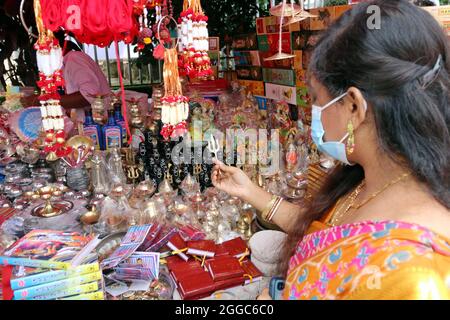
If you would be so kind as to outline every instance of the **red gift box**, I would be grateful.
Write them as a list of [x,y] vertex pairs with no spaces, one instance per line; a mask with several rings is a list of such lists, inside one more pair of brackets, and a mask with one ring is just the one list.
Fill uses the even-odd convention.
[[223,256],[207,261],[206,266],[210,274],[214,281],[219,281],[238,277],[242,277],[245,273],[243,268],[242,268],[238,259],[234,257],[230,256]]
[[187,244],[187,254],[200,256],[203,257],[207,257],[211,258],[215,256],[216,249],[216,245],[214,241],[208,240],[202,240],[200,241],[189,241]]
[[215,284],[213,280],[208,272],[202,272],[187,276],[181,279],[178,286],[179,292],[183,300],[188,300],[199,299],[207,297],[212,294],[215,290]]
[[215,292],[218,291],[225,290],[233,288],[240,286],[242,286],[244,282],[242,278],[243,277],[237,277],[233,278],[230,278],[225,280],[217,281],[215,283]]
[[262,280],[263,274],[250,260],[246,260],[241,263],[241,266],[244,271],[244,284],[246,285],[255,282]]
[[193,274],[196,274],[205,272],[204,268],[201,265],[198,261],[192,260],[191,261],[180,263],[172,264],[168,265],[168,267],[172,276],[172,277],[175,281],[177,283],[182,279],[187,277]]
[[240,258],[249,254],[249,249],[246,243],[242,238],[239,237],[232,240],[227,241],[217,246],[216,256],[220,256],[227,255],[233,256],[239,259]]

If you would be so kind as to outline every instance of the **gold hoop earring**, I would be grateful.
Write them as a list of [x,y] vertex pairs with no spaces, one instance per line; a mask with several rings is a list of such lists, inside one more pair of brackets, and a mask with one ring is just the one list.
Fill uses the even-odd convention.
[[348,136],[347,145],[347,154],[349,155],[353,154],[355,148],[355,144],[354,127],[352,121],[350,121],[347,127]]

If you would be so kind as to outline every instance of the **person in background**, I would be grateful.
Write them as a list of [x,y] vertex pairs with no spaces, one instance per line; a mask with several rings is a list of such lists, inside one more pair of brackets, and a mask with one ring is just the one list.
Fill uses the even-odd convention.
[[[108,81],[98,64],[88,55],[82,51],[80,46],[76,42],[71,40],[73,38],[65,35],[64,31],[55,32],[55,35],[63,49],[63,75],[65,82],[65,94],[61,96],[61,104],[67,111],[74,110],[76,113],[76,119],[82,122],[84,119],[84,109],[89,108],[96,95],[109,96],[111,92]],[[38,96],[35,95],[22,99],[23,106],[39,106]]]
[[[261,212],[264,220],[275,223],[289,234],[285,246],[280,272],[286,279],[283,299],[450,299],[450,50],[447,38],[439,24],[429,13],[406,0],[373,0],[358,4],[341,16],[323,35],[316,46],[309,67],[309,89],[312,99],[312,137],[319,150],[340,161],[319,193],[308,206],[298,207],[270,194],[258,187],[240,170],[217,161],[212,176],[213,184],[219,189],[242,199]],[[368,29],[368,8],[376,4],[381,10],[381,29]],[[271,299],[266,289],[260,296],[261,301]]]

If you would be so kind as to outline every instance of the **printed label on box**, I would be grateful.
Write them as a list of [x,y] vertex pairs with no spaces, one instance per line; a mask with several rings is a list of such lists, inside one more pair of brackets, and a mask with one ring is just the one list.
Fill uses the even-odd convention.
[[234,37],[232,47],[236,50],[257,50],[258,48],[258,44],[257,35],[255,34],[249,34],[245,35],[239,35]]
[[270,99],[272,99],[278,101],[284,101],[290,104],[295,105],[297,104],[297,97],[296,88],[294,87],[285,86],[268,83],[266,83],[265,86],[266,96]]
[[296,88],[297,100],[297,105],[300,107],[307,108],[311,107],[311,102],[310,97],[308,93],[308,88],[306,87],[298,87]]
[[311,18],[310,21],[310,30],[324,30],[328,28],[335,19],[335,7],[326,7],[322,8],[310,9],[310,13],[317,16],[316,18]]
[[300,69],[295,68],[297,69],[294,69],[296,74],[296,86],[299,87],[306,87],[306,70],[302,69],[298,68]]
[[238,79],[247,80],[260,81],[264,80],[263,79],[262,69],[259,67],[236,67],[236,71]]
[[242,86],[248,88],[246,89],[254,94],[252,95],[262,96],[266,95],[265,94],[264,82],[260,81],[259,81],[239,80],[238,81]]
[[[274,54],[278,52],[279,50],[279,35],[277,34],[269,34],[265,35],[262,35],[258,36],[258,46],[260,51],[269,51],[274,53]],[[288,32],[286,32],[282,34],[282,52],[289,53],[291,53],[291,34]]]
[[301,50],[297,50],[295,51],[294,52],[295,57],[294,60],[294,69],[303,69],[303,63],[302,52]]
[[264,82],[266,82],[283,85],[290,86],[295,86],[296,79],[294,70],[279,69],[275,69],[263,68],[263,78]]
[[236,66],[261,66],[261,61],[259,53],[259,51],[236,51],[234,52],[235,62]]

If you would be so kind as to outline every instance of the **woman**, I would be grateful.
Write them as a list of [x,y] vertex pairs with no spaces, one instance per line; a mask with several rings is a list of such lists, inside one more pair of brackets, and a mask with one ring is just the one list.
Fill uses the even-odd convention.
[[[273,221],[289,234],[282,270],[286,276],[285,299],[450,299],[450,188],[449,81],[450,59],[447,38],[432,16],[405,0],[377,0],[357,5],[330,27],[317,44],[310,65],[309,89],[313,100],[312,137],[320,150],[342,162],[334,171],[309,208],[300,208],[280,200],[253,185],[241,171],[217,162],[213,174],[213,182],[217,188],[243,199],[262,212],[265,219]],[[381,11],[381,30],[367,29],[367,8],[371,5],[378,5]],[[260,298],[269,300],[266,290]]]

